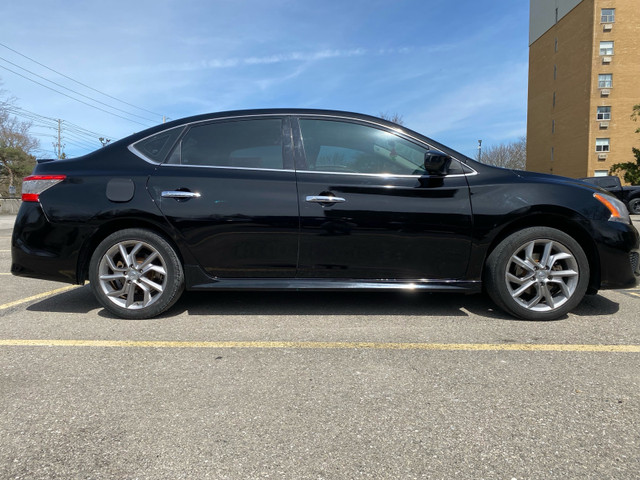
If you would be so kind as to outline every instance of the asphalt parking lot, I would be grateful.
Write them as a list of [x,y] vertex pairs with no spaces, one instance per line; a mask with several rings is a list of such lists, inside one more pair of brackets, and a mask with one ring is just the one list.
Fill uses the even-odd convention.
[[9,273],[12,216],[0,216],[0,478],[5,479],[172,479],[189,478],[236,479],[259,478],[322,479],[369,478],[597,478],[636,479],[640,467],[640,289],[608,291],[589,297],[564,320],[537,323],[513,320],[495,309],[486,297],[437,294],[270,292],[188,294],[162,318],[132,322],[112,317],[97,304],[88,287],[12,277]]

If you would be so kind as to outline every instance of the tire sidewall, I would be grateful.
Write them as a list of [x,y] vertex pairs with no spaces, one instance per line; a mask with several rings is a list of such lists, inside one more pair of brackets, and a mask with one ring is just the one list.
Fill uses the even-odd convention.
[[[179,298],[184,288],[184,275],[182,265],[174,249],[166,239],[156,233],[142,229],[125,229],[114,233],[105,238],[98,246],[92,255],[89,267],[89,281],[94,294],[101,305],[107,310],[120,317],[128,319],[148,319],[161,314],[173,305]],[[127,309],[114,304],[106,295],[100,286],[99,273],[99,265],[106,252],[115,245],[126,241],[139,241],[149,244],[158,251],[164,262],[167,273],[167,284],[157,301],[147,307],[136,309]]]
[[631,199],[628,203],[628,209],[630,213],[635,215],[640,214],[640,198],[633,198],[635,199]]

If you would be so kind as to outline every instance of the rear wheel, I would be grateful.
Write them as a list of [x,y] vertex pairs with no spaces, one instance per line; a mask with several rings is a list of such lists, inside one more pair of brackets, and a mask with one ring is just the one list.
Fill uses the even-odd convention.
[[628,209],[631,214],[640,214],[640,198],[634,198],[628,202]]
[[587,289],[589,277],[589,263],[581,246],[571,237],[562,231],[547,227],[535,227],[521,230],[509,236],[496,247],[487,259],[484,278],[487,292],[497,305],[510,314],[527,320],[551,320],[559,318],[575,307],[582,299]]
[[89,277],[92,289],[100,303],[109,311],[122,318],[135,319],[151,318],[160,314],[173,305],[178,299],[184,287],[184,277],[182,265],[172,246],[162,237],[150,231],[141,229],[127,229],[112,234],[102,241],[95,251],[90,262]]

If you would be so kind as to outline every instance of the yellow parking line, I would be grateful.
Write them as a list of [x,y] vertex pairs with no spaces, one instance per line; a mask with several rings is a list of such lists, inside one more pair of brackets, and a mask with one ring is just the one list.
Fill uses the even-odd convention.
[[0,346],[31,346],[64,347],[108,347],[131,348],[185,348],[196,349],[200,348],[221,349],[227,348],[248,349],[344,349],[399,350],[473,351],[532,351],[555,352],[595,352],[618,353],[640,353],[640,345],[600,345],[560,344],[470,344],[418,343],[386,343],[364,342],[253,342],[222,341],[216,342],[166,341],[94,340],[0,339]]
[[0,273],[0,275],[8,275],[6,276],[11,275],[13,274],[10,273]]
[[72,285],[39,294],[25,298],[12,302],[7,303],[0,305],[0,310],[7,309],[19,305],[51,296],[60,293],[64,292],[80,287],[80,285]]

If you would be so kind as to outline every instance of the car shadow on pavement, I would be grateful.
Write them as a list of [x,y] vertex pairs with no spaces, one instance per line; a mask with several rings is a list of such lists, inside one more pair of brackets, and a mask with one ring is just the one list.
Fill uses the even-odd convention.
[[[156,319],[177,317],[181,315],[208,316],[261,316],[270,315],[307,316],[311,315],[334,316],[348,315],[355,316],[377,315],[392,316],[460,317],[475,315],[486,318],[509,321],[523,321],[501,312],[485,294],[467,295],[444,293],[410,292],[355,292],[351,291],[323,292],[271,291],[238,291],[232,292],[214,291],[210,292],[185,292],[180,300],[170,309]],[[27,307],[28,311],[41,312],[86,314],[98,308],[98,315],[107,318],[117,318],[101,307],[93,295],[89,284],[76,289],[46,298]],[[580,316],[605,316],[618,313],[619,304],[599,295],[586,296],[580,305],[573,310],[572,314]],[[565,316],[560,321],[569,318]]]
[[51,296],[32,304],[27,307],[27,311],[38,312],[67,313],[76,313],[85,314],[100,307],[100,305],[92,293],[90,285],[86,285],[70,290],[66,292]]

